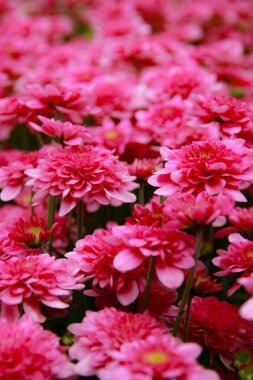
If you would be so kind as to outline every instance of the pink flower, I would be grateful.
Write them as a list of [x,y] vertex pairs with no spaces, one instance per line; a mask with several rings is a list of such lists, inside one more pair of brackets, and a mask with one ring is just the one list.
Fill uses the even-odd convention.
[[96,373],[98,369],[102,368],[112,360],[110,356],[111,352],[115,351],[119,351],[123,343],[131,342],[137,339],[145,339],[154,333],[160,337],[166,330],[163,325],[147,313],[141,314],[134,314],[116,310],[115,308],[106,308],[97,312],[88,311],[82,322],[78,324],[73,324],[69,326],[69,330],[75,335],[75,342],[69,352],[71,357],[79,361],[76,367],[76,372],[82,375],[88,376]]
[[[224,96],[210,96],[208,97],[198,96],[193,97],[193,103],[191,112],[193,116],[189,124],[197,128],[202,127],[209,127],[218,128],[219,132],[222,137],[248,137],[253,137],[252,133],[253,123],[252,112],[246,103],[232,97]],[[246,142],[252,146],[253,140],[251,142],[246,138]]]
[[219,301],[215,296],[204,298],[194,297],[192,301],[189,329],[188,341],[193,341],[200,344],[203,347],[207,347],[211,354],[211,360],[214,355],[219,355],[223,362],[227,365],[229,365],[235,353],[240,350],[253,348],[253,325],[243,320],[240,316],[237,307],[224,301]]
[[169,335],[159,336],[152,335],[144,339],[137,339],[133,342],[123,344],[120,351],[112,351],[111,355],[114,361],[98,372],[100,380],[109,380],[113,378],[137,380],[150,380],[154,379],[159,380],[169,379],[192,380],[220,380],[219,376],[213,371],[205,369],[198,364],[197,359],[201,352],[200,346],[194,343],[182,343],[177,339]]
[[124,273],[138,268],[147,263],[147,259],[153,255],[155,258],[155,272],[158,278],[164,286],[174,289],[178,288],[182,285],[184,278],[184,273],[183,269],[190,269],[194,264],[193,254],[194,252],[194,237],[183,232],[172,229],[166,226],[160,229],[151,229],[146,226],[138,225],[126,225],[112,228],[113,234],[117,239],[120,246],[118,253],[114,259],[114,266],[119,272]]
[[83,239],[78,241],[73,252],[66,254],[71,260],[76,261],[83,274],[88,275],[87,279],[92,278],[92,285],[95,290],[97,286],[103,289],[113,289],[118,300],[123,305],[129,305],[135,300],[140,292],[144,291],[147,270],[147,266],[143,265],[139,268],[127,271],[126,273],[122,273],[115,268],[113,264],[115,258],[122,248],[120,243],[109,231],[97,229],[92,235],[88,235]]
[[52,308],[61,309],[67,308],[69,305],[61,300],[61,297],[71,295],[70,290],[84,288],[80,282],[83,277],[79,274],[79,268],[71,260],[63,259],[55,259],[55,257],[51,257],[47,254],[26,256],[12,257],[8,260],[4,261],[0,261],[0,299],[2,302],[2,308],[6,305],[10,305],[16,308],[22,303],[25,312],[38,321],[44,321],[45,319],[40,310],[40,302],[45,305]]
[[48,230],[45,219],[41,217],[33,216],[28,217],[30,218],[23,219],[21,218],[15,222],[4,227],[9,237],[10,242],[10,246],[8,248],[8,253],[17,255],[23,253],[28,253],[33,254],[40,253],[41,246],[47,242],[53,231]]
[[33,199],[34,205],[39,203],[49,195],[55,196],[60,195],[62,196],[59,216],[65,215],[75,207],[78,201],[84,199],[87,203],[92,202],[105,205],[111,204],[118,205],[124,202],[132,202],[136,200],[136,196],[129,192],[138,186],[133,181],[135,178],[129,175],[126,165],[118,160],[110,151],[100,148],[88,146],[82,147],[71,147],[63,148],[57,147],[49,153],[44,159],[39,159],[37,169],[27,170],[26,174],[33,178],[26,184],[33,185],[33,190],[35,194]]
[[241,193],[240,189],[248,184],[248,181],[253,181],[252,162],[252,151],[244,147],[242,142],[237,140],[227,140],[223,141],[212,141],[194,142],[188,146],[184,146],[179,149],[171,150],[167,148],[162,148],[161,151],[162,158],[166,161],[164,169],[156,172],[148,181],[151,185],[161,188],[155,191],[156,194],[167,196],[175,194],[180,197],[184,195],[192,193],[196,195],[200,192],[205,190],[210,195],[214,195],[222,193],[229,195],[236,201],[246,201],[245,196]]
[[42,122],[42,126],[32,122],[29,123],[30,127],[34,130],[42,133],[53,138],[62,142],[66,145],[72,145],[70,146],[79,145],[83,145],[85,142],[90,141],[90,136],[88,131],[86,127],[79,125],[72,124],[71,122],[63,122],[58,120],[52,119],[47,118],[42,116],[38,116],[38,119]]
[[139,181],[146,181],[154,172],[160,168],[161,168],[161,163],[159,158],[155,159],[149,158],[145,158],[141,159],[135,159],[133,163],[129,166],[129,170],[130,174],[136,176]]
[[14,161],[10,161],[7,165],[0,167],[0,188],[2,189],[1,194],[1,200],[6,202],[15,199],[15,197],[19,195],[27,178],[25,172],[27,169],[35,167],[39,156],[39,152],[30,152],[28,153],[24,153]]
[[167,198],[165,205],[165,212],[169,219],[174,220],[174,224],[179,228],[182,229],[194,227],[200,225],[212,225],[216,227],[220,227],[226,223],[226,217],[231,212],[234,205],[232,197],[221,194],[213,197],[204,191],[196,195],[188,194],[182,197],[183,198],[171,197]]
[[127,145],[130,141],[135,132],[134,128],[129,120],[123,120],[116,124],[110,119],[106,117],[103,121],[102,126],[90,128],[89,132],[92,137],[92,143],[99,146],[112,150],[118,155],[122,155],[125,151]]
[[[229,236],[229,240],[231,244],[228,246],[227,251],[220,249],[217,252],[219,256],[214,258],[212,261],[214,265],[216,265],[223,270],[216,272],[216,276],[222,277],[227,275],[236,273],[245,274],[252,272],[253,268],[253,242],[249,240],[245,239],[239,234],[233,234]],[[237,290],[240,285],[238,285],[230,290],[228,294],[231,295],[233,291]],[[236,284],[241,283],[237,278]]]
[[145,205],[145,207],[139,204],[135,204],[132,216],[127,218],[127,224],[134,224],[147,226],[155,228],[159,228],[166,224],[175,225],[171,223],[171,218],[169,217],[169,213],[166,213],[165,204],[160,204],[158,200],[154,199]]
[[67,378],[73,374],[73,369],[66,356],[61,349],[58,338],[52,332],[45,330],[38,324],[23,316],[20,320],[11,323],[1,317],[0,328],[1,339],[0,344],[0,372],[3,380],[17,379],[22,380],[49,380],[53,379]]
[[232,211],[229,216],[229,221],[232,226],[232,232],[238,231],[241,233],[246,234],[247,237],[252,237],[253,225],[253,207],[245,208],[235,207]]
[[218,292],[222,290],[222,285],[221,283],[217,283],[217,280],[212,278],[209,273],[209,272],[205,267],[203,263],[199,261],[197,267],[194,277],[193,282],[193,287],[195,292],[199,294],[204,294]]

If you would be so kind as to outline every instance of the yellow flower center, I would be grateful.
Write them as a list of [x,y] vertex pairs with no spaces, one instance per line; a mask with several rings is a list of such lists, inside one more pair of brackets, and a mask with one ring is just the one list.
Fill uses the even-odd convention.
[[253,251],[249,251],[247,254],[247,255],[249,258],[253,258]]
[[118,135],[117,131],[113,130],[106,132],[105,135],[106,138],[113,139],[117,137]]
[[34,243],[37,244],[39,243],[39,236],[41,231],[40,227],[30,227],[32,228],[28,228],[30,229],[28,230],[30,234],[35,235],[35,239]]
[[143,357],[144,361],[148,363],[155,364],[160,364],[164,363],[168,360],[168,356],[165,353],[161,352],[148,352],[150,353],[145,353]]

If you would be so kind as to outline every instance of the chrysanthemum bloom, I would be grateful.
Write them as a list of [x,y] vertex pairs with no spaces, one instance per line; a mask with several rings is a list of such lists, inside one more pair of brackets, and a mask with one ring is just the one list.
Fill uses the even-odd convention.
[[157,170],[162,166],[159,158],[155,159],[149,158],[145,158],[141,159],[135,159],[133,163],[129,165],[129,171],[131,175],[136,176],[139,181],[145,181]]
[[154,200],[144,206],[137,204],[134,207],[132,216],[127,218],[127,223],[131,224],[135,224],[153,227],[154,228],[159,228],[166,224],[171,224],[172,222],[170,216],[166,212],[165,208],[165,204],[160,204],[158,199],[154,199]]
[[[193,116],[191,121],[189,122],[191,126],[200,127],[211,126],[214,128],[218,128],[220,135],[226,137],[249,137],[249,136],[253,137],[253,123],[252,112],[247,104],[233,97],[223,96],[210,96],[212,97],[195,96],[193,99],[193,106],[191,111]],[[252,146],[252,141],[250,141]]]
[[181,198],[173,197],[168,198],[165,203],[165,212],[171,220],[173,220],[177,227],[181,229],[196,227],[200,225],[212,225],[216,227],[220,227],[226,223],[226,217],[231,212],[234,205],[234,200],[229,196],[221,194],[213,197],[204,191],[196,195],[188,194]]
[[237,307],[224,301],[219,301],[216,297],[212,296],[206,298],[194,297],[192,301],[189,329],[188,341],[193,341],[199,343],[202,347],[206,347],[210,352],[211,358],[215,355],[219,355],[221,359],[225,364],[229,365],[231,360],[236,352],[244,348],[251,349],[253,348],[253,325],[241,318]]
[[[212,260],[213,264],[222,269],[221,271],[216,272],[216,276],[222,277],[231,274],[240,274],[240,277],[248,274],[253,271],[253,242],[249,240],[245,239],[239,234],[233,234],[229,236],[229,242],[231,243],[226,250],[221,249],[217,250],[218,256]],[[235,283],[229,291],[227,295],[230,295],[241,286],[239,285],[238,278]]]
[[208,271],[203,263],[199,261],[197,267],[193,280],[193,287],[195,292],[199,294],[204,294],[218,292],[223,289],[222,288],[222,284],[221,283],[217,283],[217,280],[212,278],[209,273],[209,271]]
[[82,147],[69,147],[65,148],[57,147],[53,150],[49,152],[45,158],[39,160],[37,168],[26,171],[26,174],[33,178],[26,184],[33,185],[33,190],[35,194],[33,200],[34,204],[40,203],[46,196],[50,195],[54,196],[61,195],[61,204],[59,214],[61,216],[65,215],[69,212],[76,206],[78,201],[84,199],[87,203],[92,202],[105,205],[111,204],[118,205],[124,202],[135,202],[136,196],[129,192],[138,186],[133,181],[135,178],[129,175],[126,165],[118,160],[110,151],[101,148],[88,146]]
[[44,134],[51,137],[57,141],[64,143],[66,145],[76,146],[77,145],[82,145],[86,142],[90,141],[90,136],[87,128],[81,125],[72,124],[71,122],[63,122],[58,120],[52,119],[47,118],[42,116],[38,116],[38,118],[42,123],[42,125],[39,125],[33,122],[28,123],[32,129],[36,131]]
[[147,265],[143,265],[139,268],[127,271],[127,273],[122,273],[113,266],[113,262],[120,249],[122,249],[118,240],[113,237],[111,232],[97,229],[92,235],[88,235],[83,239],[78,241],[73,252],[66,254],[72,260],[76,261],[82,273],[88,276],[87,279],[92,278],[92,287],[96,289],[98,287],[105,289],[112,289],[114,292],[119,302],[124,305],[129,305],[136,299],[139,293],[144,291],[147,271]]
[[8,252],[13,255],[17,255],[23,253],[35,254],[41,252],[40,248],[47,242],[50,236],[53,232],[53,230],[48,230],[45,219],[41,217],[35,216],[31,216],[27,219],[21,218],[14,223],[15,224],[10,224],[5,227],[9,239],[11,244],[8,249]]
[[102,126],[90,128],[89,132],[92,137],[92,143],[96,145],[101,146],[107,149],[113,150],[117,155],[122,155],[124,152],[128,143],[130,142],[132,137],[135,133],[135,129],[129,120],[123,120],[116,124],[109,118],[105,118],[102,123]]
[[9,201],[15,199],[16,196],[18,196],[22,189],[26,178],[25,171],[30,168],[34,168],[36,166],[39,155],[38,151],[36,152],[23,153],[23,155],[19,157],[15,160],[10,162],[6,165],[0,168],[0,188],[2,189],[1,194],[1,201]]
[[148,181],[150,184],[160,188],[154,192],[159,195],[169,196],[175,194],[180,197],[184,195],[192,193],[196,195],[205,190],[210,195],[214,195],[222,193],[230,195],[235,201],[246,201],[245,196],[241,193],[240,189],[248,184],[247,180],[252,182],[253,178],[252,161],[253,158],[251,150],[243,146],[243,142],[239,140],[227,140],[223,141],[210,141],[196,142],[178,149],[171,150],[167,148],[161,148],[161,155],[166,162],[164,169],[156,172]]
[[253,207],[247,208],[245,208],[235,207],[229,215],[228,219],[232,227],[228,227],[227,230],[230,232],[237,232],[237,231],[249,238],[252,238],[253,230]]
[[44,321],[45,319],[40,310],[40,303],[52,308],[66,309],[69,305],[61,300],[61,296],[67,296],[71,294],[70,290],[81,289],[84,287],[80,282],[83,276],[79,274],[79,269],[73,261],[66,259],[57,259],[46,254],[28,256],[12,257],[8,260],[0,262],[0,299],[2,302],[2,307],[11,305],[17,309],[19,304],[23,304],[24,311],[36,320],[40,321]]
[[[240,315],[245,319],[253,321],[253,297],[250,298],[244,303],[240,309]],[[253,274],[252,272],[249,276],[240,278],[238,281],[240,285],[243,285],[247,291],[252,297],[253,295]]]
[[98,369],[102,368],[111,361],[110,354],[113,351],[118,351],[123,343],[134,341],[136,339],[145,339],[149,336],[155,334],[160,337],[166,330],[163,325],[147,313],[141,314],[134,314],[116,310],[115,308],[107,308],[97,312],[88,311],[81,324],[73,324],[69,326],[69,330],[75,335],[75,343],[70,349],[70,355],[73,359],[77,359],[79,362],[76,366],[77,373],[88,376],[96,373]]
[[98,375],[101,380],[109,380],[113,378],[117,379],[146,380],[150,380],[154,379],[159,380],[169,379],[192,380],[220,380],[219,376],[214,371],[205,369],[198,364],[197,359],[201,352],[201,348],[198,344],[192,343],[183,343],[170,335],[158,336],[153,335],[143,339],[137,339],[130,343],[124,343],[119,351],[112,351],[111,355],[114,361],[98,372]]
[[158,278],[165,287],[176,289],[182,285],[184,278],[184,269],[190,269],[194,264],[193,254],[194,252],[194,237],[185,233],[166,226],[160,229],[152,229],[146,226],[132,225],[113,227],[113,235],[117,238],[118,244],[123,246],[118,249],[118,253],[114,259],[114,266],[119,272],[124,273],[139,268],[146,262],[149,257],[154,256],[155,260],[154,270]]
[[1,317],[0,322],[0,332],[1,336],[0,347],[0,368],[1,378],[4,380],[16,379],[23,380],[49,380],[53,379],[67,378],[74,373],[72,366],[63,352],[59,344],[59,339],[52,332],[45,330],[38,324],[23,316],[20,320],[11,323]]

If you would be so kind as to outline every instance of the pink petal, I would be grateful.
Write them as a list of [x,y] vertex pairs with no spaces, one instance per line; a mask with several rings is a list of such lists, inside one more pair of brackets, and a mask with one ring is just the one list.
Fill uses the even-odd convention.
[[122,273],[125,273],[136,268],[141,265],[144,260],[143,256],[130,250],[126,249],[122,251],[114,258],[113,265],[115,269]]
[[159,265],[157,265],[156,268],[156,273],[158,278],[164,286],[169,287],[167,288],[175,289],[179,288],[182,284],[184,280],[184,275],[183,271],[173,267],[167,267]]
[[15,199],[20,192],[22,188],[21,184],[20,186],[15,187],[9,186],[4,187],[4,188],[1,193],[1,200],[5,202]]
[[120,303],[124,306],[126,306],[134,302],[138,296],[139,292],[138,286],[137,285],[135,281],[130,281],[122,287],[121,290],[116,293],[117,298]]

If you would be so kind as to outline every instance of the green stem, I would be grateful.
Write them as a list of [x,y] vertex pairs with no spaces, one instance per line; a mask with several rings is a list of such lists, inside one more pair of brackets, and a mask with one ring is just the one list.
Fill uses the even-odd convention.
[[31,190],[31,216],[34,216],[34,209],[33,202],[32,199],[33,201],[33,196],[34,194],[32,188]]
[[146,286],[144,296],[143,302],[141,310],[142,314],[147,309],[149,294],[151,282],[152,276],[155,260],[155,256],[151,256],[150,258],[149,265],[146,282]]
[[83,235],[83,218],[84,220],[83,213],[83,201],[81,200],[79,200],[77,204],[77,238],[78,240],[82,239]]
[[192,297],[190,296],[188,300],[186,313],[184,329],[183,340],[185,342],[187,342],[188,335],[189,325],[191,310]]
[[[56,205],[56,198],[50,195],[48,201],[48,210],[47,225],[47,229],[49,230],[51,229],[54,222],[54,216]],[[53,241],[53,236],[51,235],[49,239],[49,254],[52,255]]]
[[140,205],[144,205],[145,204],[144,195],[144,191],[145,183],[143,182],[139,184],[141,185],[140,186],[138,190],[138,202]]
[[173,332],[173,336],[177,336],[179,331],[180,325],[186,303],[189,298],[193,282],[194,275],[196,270],[198,260],[200,256],[201,252],[203,236],[203,230],[201,229],[197,232],[196,241],[194,258],[195,260],[195,264],[191,269],[188,276],[187,280],[182,297],[178,313],[174,327]]

